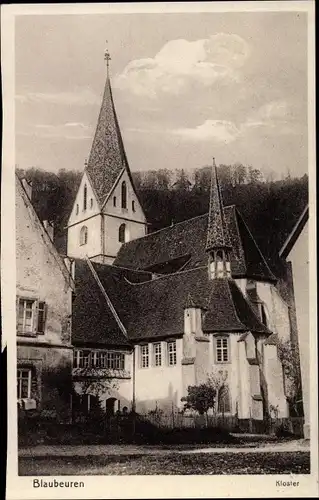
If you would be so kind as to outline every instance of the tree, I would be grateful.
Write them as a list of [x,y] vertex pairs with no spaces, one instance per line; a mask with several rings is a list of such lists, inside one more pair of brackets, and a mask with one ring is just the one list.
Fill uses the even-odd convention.
[[282,364],[285,383],[285,391],[287,400],[290,407],[296,415],[300,415],[300,404],[302,400],[302,392],[300,368],[299,355],[297,346],[293,345],[290,340],[284,340],[280,339],[277,344],[278,352],[278,356]]
[[218,395],[220,388],[224,386],[227,376],[221,370],[217,375],[215,374],[210,375],[205,382],[196,386],[188,386],[188,392],[187,396],[181,398],[181,401],[184,402],[184,410],[188,409],[197,411],[201,415],[205,415],[206,425],[208,425],[208,416],[207,414],[209,409],[215,409],[216,400]]

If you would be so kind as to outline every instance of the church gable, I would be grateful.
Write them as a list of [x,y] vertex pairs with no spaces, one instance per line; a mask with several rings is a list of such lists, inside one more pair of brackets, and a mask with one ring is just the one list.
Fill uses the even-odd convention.
[[116,182],[103,208],[104,214],[109,214],[128,219],[145,223],[146,219],[143,210],[136,193],[130,176],[126,170],[123,170]]
[[88,175],[86,171],[84,171],[80,185],[74,202],[68,223],[69,226],[80,222],[87,218],[100,213],[100,210],[97,199],[90,180]]

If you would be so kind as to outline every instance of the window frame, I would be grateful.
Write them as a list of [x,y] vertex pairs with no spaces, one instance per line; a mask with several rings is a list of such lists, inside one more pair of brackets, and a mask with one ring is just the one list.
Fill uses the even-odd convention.
[[83,193],[83,210],[85,211],[87,208],[87,186],[88,185],[84,184]]
[[[153,352],[153,363],[154,367],[161,367],[162,365],[162,343],[160,342],[156,342],[152,344]],[[157,347],[159,347],[159,352],[157,352]]]
[[[219,335],[214,337],[215,364],[228,364],[231,362],[230,355],[230,345],[229,336],[225,335]],[[218,356],[219,352],[221,354],[221,358],[219,361]],[[227,360],[225,358],[225,351],[227,356]],[[220,347],[219,344],[219,340],[221,343]],[[226,340],[226,346],[224,345]]]
[[[149,350],[149,344],[142,344],[139,346],[140,356],[140,367],[141,369],[145,369],[150,367]],[[143,350],[145,349],[148,351],[144,353]],[[145,359],[146,361],[144,365],[144,363]]]
[[[123,244],[126,242],[126,225],[127,224],[123,223],[119,226],[118,233],[118,241]],[[123,240],[122,242],[121,236],[123,232]]]
[[[173,339],[167,341],[167,364],[172,367],[177,365],[177,343],[175,339]],[[170,350],[170,346],[174,346],[174,350]],[[173,362],[171,362],[171,355],[173,358]]]
[[88,369],[100,369],[121,370],[125,370],[125,353],[121,352],[102,350],[78,349],[78,348],[74,350],[73,363],[73,368]]
[[[231,412],[231,401],[229,385],[228,384],[224,384],[219,387],[217,395],[217,413],[225,414]],[[225,407],[225,397],[226,395],[228,399],[227,402],[227,409],[222,411],[220,407],[222,402],[221,399],[221,393],[223,394],[224,398],[223,403]]]
[[80,246],[83,246],[87,244],[88,242],[88,229],[86,225],[83,225],[80,230]]
[[123,209],[127,209],[127,185],[125,180],[123,180],[121,184],[121,208]]
[[[23,367],[18,367],[17,370],[17,398],[18,400],[23,399],[31,399],[32,389],[32,372],[31,368]],[[25,396],[21,393],[22,389],[22,385],[23,377],[19,377],[19,372],[28,372],[28,376],[27,378],[28,382],[27,389],[27,396]]]

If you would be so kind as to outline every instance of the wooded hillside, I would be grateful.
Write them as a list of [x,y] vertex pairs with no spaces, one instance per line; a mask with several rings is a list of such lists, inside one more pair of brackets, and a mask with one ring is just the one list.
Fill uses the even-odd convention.
[[[235,204],[243,216],[272,269],[276,271],[278,264],[278,251],[293,227],[308,201],[308,175],[295,179],[288,176],[282,180],[274,181],[270,179],[264,180],[260,171],[238,163],[234,165],[219,165],[219,175],[223,198],[225,205]],[[191,176],[183,170],[178,170],[174,173],[165,169],[157,171],[139,172],[133,173],[136,188],[147,218],[151,225],[150,230],[156,230],[181,221],[203,214],[208,211],[211,167],[206,166],[196,170]],[[57,175],[40,169],[31,168],[25,171],[18,169],[18,175],[32,181],[32,201],[41,220],[49,220],[55,224],[55,243],[60,253],[66,253],[66,233],[65,228],[80,181],[82,172],[60,170]]]

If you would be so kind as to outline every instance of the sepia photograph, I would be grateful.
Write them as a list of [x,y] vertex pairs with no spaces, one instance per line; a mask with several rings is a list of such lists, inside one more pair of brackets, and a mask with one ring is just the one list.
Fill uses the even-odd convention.
[[[58,498],[69,493],[74,498],[91,498],[85,483],[93,476],[143,476],[247,476],[277,476],[272,485],[278,496],[304,496],[299,488],[314,476],[312,446],[317,446],[316,401],[310,393],[317,390],[314,360],[315,352],[316,291],[313,287],[315,256],[314,226],[315,172],[313,134],[311,92],[309,26],[314,11],[295,7],[292,1],[290,9],[206,9],[207,3],[193,11],[178,11],[131,5],[125,9],[100,12],[74,4],[68,12],[58,5],[32,13],[32,7],[12,16],[11,38],[15,55],[3,49],[12,66],[12,151],[3,164],[2,195],[11,206],[2,211],[2,225],[14,219],[14,247],[3,265],[2,296],[9,267],[15,267],[11,310],[13,331],[5,337],[14,351],[9,400],[13,413],[9,418],[16,456],[16,481],[24,480],[34,498]],[[12,491],[10,498],[27,498]]]

